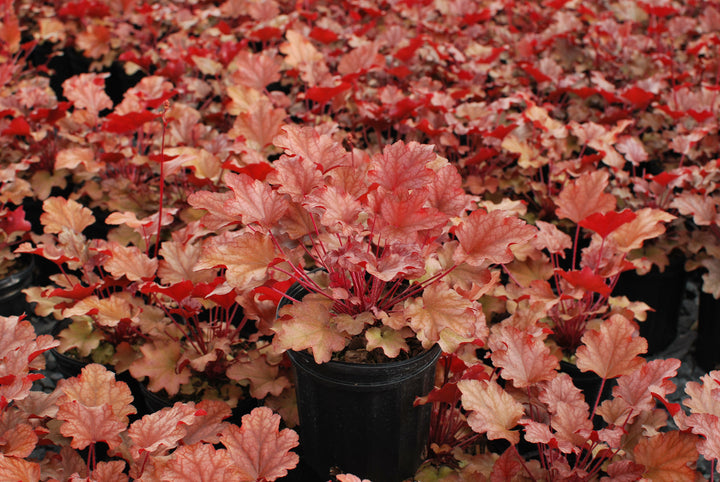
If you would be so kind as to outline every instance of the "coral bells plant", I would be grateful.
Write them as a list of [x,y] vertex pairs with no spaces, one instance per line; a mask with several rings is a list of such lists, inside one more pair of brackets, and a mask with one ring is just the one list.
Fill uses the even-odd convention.
[[[298,456],[290,451],[299,444],[295,431],[279,428],[280,416],[263,406],[243,417],[240,427],[222,420],[230,416],[230,406],[220,401],[179,403],[129,423],[129,417],[137,412],[127,384],[115,380],[115,375],[100,364],[89,364],[79,376],[61,380],[53,393],[31,391],[32,381],[41,378],[41,374],[30,372],[44,366],[41,354],[59,343],[48,335],[36,336],[30,323],[17,317],[0,317],[4,339],[0,344],[0,358],[2,362],[0,418],[5,428],[0,451],[0,476],[5,480],[91,480],[113,482],[133,480],[195,480],[192,476],[201,471],[226,480],[251,481],[265,480],[272,481],[285,476],[298,462]],[[54,449],[34,453],[39,445],[53,445]]]
[[[588,405],[582,392],[574,386],[569,375],[557,372],[558,363],[543,339],[547,336],[541,328],[520,330],[505,321],[493,327],[489,342],[492,361],[496,369],[484,379],[467,379],[457,382],[463,406],[468,412],[468,423],[473,430],[486,435],[489,440],[505,440],[505,448],[501,455],[487,453],[476,455],[461,454],[464,475],[468,477],[473,473],[510,479],[523,476],[538,480],[595,480],[603,475],[612,478],[625,474],[630,481],[645,478],[659,480],[694,480],[699,438],[691,433],[664,430],[668,419],[666,410],[657,406],[656,401],[674,392],[675,386],[670,379],[676,375],[680,362],[674,359],[647,361],[639,356],[647,350],[647,342],[637,335],[630,321],[621,315],[614,315],[598,328],[586,331],[577,350],[577,365],[583,371],[593,372],[605,383],[612,379],[616,380],[611,399],[600,402],[600,396]],[[526,457],[528,444],[537,448],[539,457]],[[594,427],[593,420],[598,414],[606,424],[601,428]]]
[[312,128],[287,125],[273,143],[284,152],[272,165],[264,179],[256,179],[245,173],[229,173],[224,177],[229,190],[221,193],[199,192],[189,196],[190,205],[208,210],[204,224],[226,230],[208,243],[197,268],[223,266],[229,283],[243,290],[281,281],[296,281],[308,293],[305,297],[285,295],[293,302],[282,308],[278,320],[270,320],[275,345],[282,350],[311,350],[317,363],[328,361],[341,351],[349,359],[368,359],[362,353],[374,352],[392,359],[411,350],[413,342],[427,348],[438,342],[448,352],[460,342],[483,337],[486,331],[484,316],[476,300],[500,278],[490,267],[512,261],[511,245],[528,241],[536,230],[512,214],[502,211],[472,210],[475,200],[464,192],[457,169],[435,153],[431,145],[397,142],[373,154],[357,149],[347,150],[332,135]]
[[[642,247],[644,242],[665,233],[664,223],[674,220],[674,216],[660,209],[644,208],[634,211],[628,209],[616,211],[616,197],[606,191],[608,184],[608,173],[604,171],[592,171],[580,175],[565,186],[554,199],[557,219],[555,224],[538,220],[536,224],[540,231],[531,244],[540,252],[527,251],[525,260],[508,267],[516,283],[507,287],[510,297],[518,303],[512,308],[514,321],[519,327],[542,319],[552,332],[551,340],[562,352],[564,357],[571,359],[577,349],[586,330],[620,312],[630,318],[642,319],[648,305],[613,298],[611,294],[621,272],[636,267],[628,259],[629,253]],[[572,236],[562,230],[574,232]]]

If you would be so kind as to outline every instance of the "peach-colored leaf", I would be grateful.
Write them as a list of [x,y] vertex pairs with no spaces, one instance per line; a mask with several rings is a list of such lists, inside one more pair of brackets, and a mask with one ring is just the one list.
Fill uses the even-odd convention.
[[179,393],[180,386],[189,382],[191,373],[187,365],[178,372],[178,367],[183,347],[179,343],[169,340],[146,343],[139,348],[143,355],[131,364],[129,370],[132,376],[140,380],[148,376],[148,390],[156,392],[164,389],[170,397]]
[[471,265],[478,266],[484,263],[508,263],[514,259],[510,246],[514,244],[524,243],[536,236],[536,229],[518,218],[502,211],[497,210],[486,213],[480,210],[475,210],[458,226],[455,232],[460,245],[454,256],[456,262],[466,262]]
[[300,458],[290,450],[298,445],[298,434],[290,429],[278,430],[281,418],[270,409],[266,407],[254,408],[251,413],[242,417],[241,428],[231,424],[221,437],[221,442],[227,448],[234,465],[240,472],[240,480],[256,481],[263,480],[270,482],[287,475],[288,470],[293,469],[297,464]]
[[[288,155],[308,161],[309,165],[318,166],[322,172],[326,172],[335,167],[349,164],[350,154],[343,147],[328,134],[321,134],[314,128],[310,126],[301,127],[293,123],[282,127],[281,132],[273,141],[276,146],[283,148]],[[275,177],[271,174],[268,180],[272,183],[280,181],[280,177]],[[285,169],[286,165],[280,164],[280,168]],[[286,172],[286,176],[291,176],[291,172]],[[291,166],[296,164],[287,164]]]
[[524,407],[495,382],[486,380],[462,380],[457,384],[462,394],[461,398],[463,407],[470,412],[468,419],[468,423],[474,432],[487,434],[488,439],[494,440],[503,438],[513,444],[519,443],[519,432],[511,430],[517,425],[524,413]]
[[164,241],[159,253],[161,258],[157,273],[163,284],[169,285],[187,280],[194,283],[207,282],[211,281],[214,277],[215,273],[209,270],[196,269],[196,265],[204,251],[202,243],[196,242]]
[[678,210],[679,213],[686,216],[691,215],[695,224],[703,226],[706,226],[718,223],[718,216],[715,198],[695,193],[689,193],[683,192],[672,200],[670,206]]
[[79,203],[73,200],[59,197],[52,197],[47,199],[43,203],[43,213],[40,217],[43,227],[45,233],[59,233],[64,229],[80,233],[87,227],[94,223],[95,219],[91,210],[83,206]]
[[125,461],[121,460],[112,460],[110,461],[104,461],[98,462],[96,468],[93,470],[91,478],[92,482],[126,482],[130,480],[124,472],[126,465]]
[[424,346],[428,347],[439,340],[442,332],[447,329],[463,337],[473,337],[476,333],[477,327],[485,324],[484,314],[476,303],[463,297],[444,282],[438,282],[426,287],[421,297],[412,298],[405,303],[405,316],[410,319],[410,325],[417,334]]
[[111,256],[105,263],[103,267],[118,280],[124,276],[131,281],[149,280],[154,278],[158,265],[158,260],[155,258],[151,258],[140,250],[137,246],[123,246],[112,242],[107,244],[111,252]]
[[615,240],[620,251],[627,252],[632,250],[641,248],[645,240],[655,238],[665,233],[666,229],[663,223],[670,222],[676,217],[659,209],[647,208],[643,208],[635,212],[636,218],[620,226],[614,231],[609,236]]
[[[0,450],[4,455],[21,458],[25,458],[31,455],[38,441],[38,437],[32,426],[26,423],[19,423],[10,427],[5,423],[3,423],[0,427],[4,432],[0,437]],[[10,420],[3,420],[4,422],[9,422],[11,426],[14,422]],[[7,416],[12,412],[5,412]]]
[[398,356],[401,350],[407,352],[409,348],[405,338],[397,331],[385,326],[381,327],[372,327],[365,331],[366,345],[366,350],[371,351],[380,347],[388,358],[394,358]]
[[64,422],[59,431],[65,436],[72,438],[71,447],[81,449],[98,442],[106,442],[110,448],[114,448],[123,443],[120,434],[128,425],[119,421],[113,412],[111,405],[106,403],[98,406],[87,406],[75,400],[60,405],[56,418]]
[[128,386],[124,382],[116,381],[114,373],[106,369],[103,365],[91,364],[82,369],[81,374],[77,377],[65,380],[60,386],[68,401],[74,400],[88,407],[98,407],[106,404],[110,406],[113,414],[119,422],[127,424],[129,415],[136,413],[136,409],[131,405],[133,397]]
[[633,451],[635,462],[645,466],[643,477],[650,480],[662,482],[695,482],[697,474],[693,467],[698,458],[696,446],[697,436],[676,431],[664,433],[660,433],[650,437],[644,437],[639,440]]
[[133,422],[128,431],[128,436],[133,443],[132,449],[136,454],[140,451],[145,451],[154,454],[162,454],[176,447],[178,443],[187,433],[186,427],[194,423],[197,416],[198,411],[194,404],[177,402],[171,407],[167,407],[145,416],[140,420]]
[[254,398],[259,399],[263,399],[270,394],[277,396],[281,394],[283,390],[290,387],[290,383],[286,376],[278,376],[279,370],[277,365],[270,364],[266,356],[261,355],[244,362],[239,361],[230,366],[226,372],[227,376],[231,379],[239,381],[246,380],[250,382],[250,395]]
[[239,135],[244,137],[246,142],[249,147],[257,151],[261,151],[267,146],[271,144],[274,137],[279,133],[287,114],[283,108],[275,108],[271,102],[265,98],[260,98],[249,111],[240,113],[236,119],[232,130],[230,131],[231,135]]
[[41,479],[41,468],[38,463],[27,460],[6,456],[0,453],[0,480],[23,482],[39,482]]
[[564,252],[572,247],[572,240],[569,235],[558,229],[556,225],[539,220],[535,222],[537,229],[539,229],[536,237],[533,241],[533,245],[540,250],[545,249],[550,253],[557,253],[564,256]]
[[229,405],[225,401],[219,400],[211,400],[207,399],[201,401],[195,405],[196,410],[194,420],[185,426],[185,434],[182,439],[183,445],[190,445],[201,442],[216,444],[220,442],[220,435],[227,426],[229,422],[223,421],[232,415],[232,411]]
[[204,244],[200,257],[194,269],[207,269],[221,266],[227,268],[225,274],[228,284],[242,291],[252,289],[263,284],[268,278],[268,267],[277,256],[275,247],[269,235],[258,232],[247,231],[240,233],[230,233],[223,237],[212,238]]
[[577,223],[594,213],[604,213],[615,209],[616,201],[614,195],[603,192],[608,184],[609,173],[603,169],[585,173],[563,188],[555,201],[557,206],[556,214],[558,218],[567,218]]
[[161,468],[161,480],[177,482],[237,482],[245,480],[238,472],[237,468],[233,467],[233,462],[226,450],[222,449],[215,449],[212,445],[199,443],[180,447],[172,454],[171,460]]
[[406,144],[402,140],[391,145],[385,146],[382,153],[378,153],[373,157],[370,171],[368,173],[368,179],[388,191],[398,193],[419,189],[433,181],[435,174],[428,166],[429,162],[435,160],[436,156],[433,145],[420,144],[413,141]]
[[113,103],[109,96],[105,93],[105,79],[111,74],[107,73],[100,74],[92,73],[85,73],[71,77],[63,82],[62,86],[65,97],[77,108],[85,109],[94,116],[104,109],[113,109]]
[[488,345],[494,365],[501,369],[501,374],[504,379],[512,381],[514,386],[518,388],[524,388],[546,380],[550,380],[555,376],[559,363],[558,359],[552,355],[541,334],[523,330],[510,325],[497,325],[497,329],[493,329],[492,333],[488,341]]
[[291,349],[297,351],[311,349],[316,363],[323,363],[330,360],[333,352],[342,350],[345,346],[347,340],[345,334],[336,328],[330,308],[333,302],[321,295],[311,294],[306,296],[301,303],[285,305],[281,310],[281,317],[275,322],[273,329],[276,333],[276,342],[284,349]]
[[622,315],[614,315],[602,322],[597,330],[588,330],[581,339],[582,344],[576,351],[578,368],[583,371],[591,371],[606,379],[614,378],[625,375],[642,366],[644,360],[637,355],[647,352],[647,341],[635,333],[635,329],[630,321]]
[[268,184],[262,181],[254,179],[246,174],[236,175],[228,172],[225,176],[225,181],[234,194],[234,198],[227,201],[224,205],[230,215],[240,215],[244,224],[258,223],[263,226],[269,228],[273,227],[286,211],[288,207],[288,202],[283,196],[272,190]]

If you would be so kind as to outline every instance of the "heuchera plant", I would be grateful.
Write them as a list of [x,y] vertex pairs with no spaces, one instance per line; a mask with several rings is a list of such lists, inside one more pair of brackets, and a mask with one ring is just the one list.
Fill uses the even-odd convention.
[[[582,173],[562,189],[554,200],[556,206],[557,224],[536,220],[539,231],[531,245],[540,251],[526,250],[526,259],[508,267],[517,285],[509,284],[505,287],[514,303],[511,319],[517,326],[527,327],[542,319],[552,331],[551,340],[563,351],[563,356],[571,359],[587,329],[618,313],[641,320],[648,307],[642,303],[612,298],[611,294],[621,272],[635,267],[628,259],[628,253],[641,247],[646,240],[652,239],[664,233],[664,224],[675,217],[659,209],[643,208],[635,212],[628,210],[616,211],[616,198],[606,191],[608,184],[608,174],[604,171]],[[563,231],[569,221],[569,228],[575,233],[572,237]]]
[[[230,415],[230,406],[220,401],[179,403],[129,423],[129,417],[136,413],[127,384],[115,380],[115,375],[101,365],[89,364],[78,377],[61,380],[53,393],[31,391],[33,381],[43,376],[29,371],[43,367],[43,358],[38,356],[58,343],[49,335],[36,336],[29,322],[17,317],[0,317],[4,342],[0,343],[0,358],[4,372],[0,378],[0,419],[5,427],[0,457],[0,476],[5,480],[37,481],[50,479],[63,480],[89,480],[115,482],[133,480],[193,480],[198,471],[226,480],[248,481],[273,480],[283,477],[298,464],[298,456],[290,451],[299,444],[297,434],[291,429],[279,429],[280,417],[264,406],[243,417],[240,427],[223,421]],[[45,451],[43,460],[33,458],[35,447],[51,444],[57,449]],[[102,447],[108,455],[99,461],[98,451]]]
[[[372,155],[357,149],[347,150],[329,134],[310,128],[286,126],[273,143],[285,150],[264,181],[242,174],[227,173],[225,179],[230,191],[219,193],[194,193],[188,200],[194,207],[207,209],[206,224],[221,227],[242,225],[241,229],[227,230],[209,242],[197,268],[225,267],[228,283],[241,289],[250,289],[278,280],[296,280],[309,294],[289,299],[293,302],[282,308],[277,321],[269,321],[275,334],[274,342],[280,349],[311,350],[318,363],[329,361],[334,353],[344,351],[370,352],[378,348],[390,359],[410,350],[407,339],[417,339],[426,349],[438,342],[448,352],[460,342],[484,337],[486,329],[477,298],[499,278],[489,267],[513,260],[509,246],[529,240],[536,230],[508,212],[472,209],[473,199],[463,191],[458,170],[434,153],[431,145],[397,142]],[[307,269],[321,269],[310,275]]]

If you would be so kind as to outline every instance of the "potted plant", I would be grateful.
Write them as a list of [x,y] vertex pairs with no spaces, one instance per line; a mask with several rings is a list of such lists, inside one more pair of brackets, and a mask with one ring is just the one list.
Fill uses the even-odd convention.
[[[207,210],[206,221],[214,226],[239,227],[210,239],[198,268],[224,266],[229,284],[246,289],[288,279],[297,284],[284,295],[276,320],[267,320],[274,334],[272,344],[279,350],[287,350],[295,368],[302,440],[311,466],[323,477],[332,466],[378,480],[393,480],[411,475],[418,465],[427,434],[428,412],[411,406],[415,396],[425,395],[432,385],[434,366],[441,349],[451,351],[461,342],[484,338],[484,316],[476,299],[499,278],[489,267],[513,260],[508,246],[532,239],[536,230],[507,212],[473,209],[473,198],[465,193],[456,169],[434,153],[431,146],[398,142],[371,156],[358,149],[348,151],[330,135],[288,124],[273,143],[285,150],[263,182],[244,174],[225,174],[229,192],[192,194],[189,204]],[[345,407],[340,402],[359,397],[374,405]],[[413,380],[414,388],[394,388],[394,380]],[[343,380],[343,372],[356,373],[355,379]],[[350,427],[356,435],[349,440],[347,434]],[[347,388],[357,383],[358,393]],[[408,392],[403,399],[395,399],[403,391]],[[364,413],[364,421],[351,423]]]

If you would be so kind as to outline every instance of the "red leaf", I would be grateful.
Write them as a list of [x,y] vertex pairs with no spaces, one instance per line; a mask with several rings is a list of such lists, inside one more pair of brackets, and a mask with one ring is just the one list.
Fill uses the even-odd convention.
[[591,230],[597,233],[603,238],[605,238],[612,232],[620,226],[635,219],[636,214],[628,209],[624,209],[622,212],[610,211],[606,213],[594,213],[580,221],[579,225],[583,227]]
[[90,286],[82,286],[79,282],[70,289],[56,288],[52,290],[44,296],[51,297],[59,297],[68,298],[76,300],[80,300],[88,297],[93,294],[94,290],[98,287],[98,284],[94,284]]
[[283,36],[283,32],[281,29],[274,27],[262,27],[255,30],[248,32],[247,36],[253,40],[260,41],[267,41],[280,38]]
[[646,106],[655,98],[655,94],[651,92],[646,91],[636,86],[633,86],[620,95],[631,103],[636,107],[640,108]]
[[564,271],[559,271],[558,274],[576,288],[581,288],[589,291],[596,292],[604,296],[609,296],[611,293],[611,287],[605,284],[603,277],[592,272],[590,268],[586,266],[582,270]]
[[307,99],[323,104],[331,100],[336,96],[345,91],[350,89],[351,84],[347,82],[343,82],[338,85],[333,87],[313,87],[307,90],[305,95]]
[[21,206],[13,210],[7,210],[1,220],[0,218],[0,231],[10,236],[12,233],[19,232],[24,233],[30,231],[32,228],[32,224],[25,219],[25,213],[23,207]]
[[316,26],[310,31],[309,36],[311,39],[315,40],[324,44],[329,44],[335,41],[339,38],[337,33],[331,30]]
[[423,36],[420,35],[415,37],[410,40],[408,45],[397,50],[393,56],[399,60],[405,62],[409,61],[417,50],[417,49],[421,47],[425,40]]
[[12,120],[10,124],[6,129],[2,131],[2,135],[30,136],[30,127],[27,121],[22,117],[17,117]]
[[465,14],[461,20],[461,24],[466,25],[474,25],[480,22],[484,22],[492,18],[492,13],[488,7],[478,12],[474,12]]
[[678,174],[674,174],[667,172],[663,172],[656,175],[647,174],[647,178],[659,184],[664,187],[666,187],[674,180],[680,176]]
[[149,111],[143,111],[141,112],[132,112],[122,115],[114,113],[107,115],[103,128],[106,131],[112,133],[122,134],[133,131],[140,128],[145,123],[158,117],[158,115]]
[[161,286],[154,283],[145,286],[140,290],[144,293],[160,293],[166,295],[179,302],[190,296],[193,289],[193,283],[189,280],[184,280],[186,281],[179,282],[166,287]]

